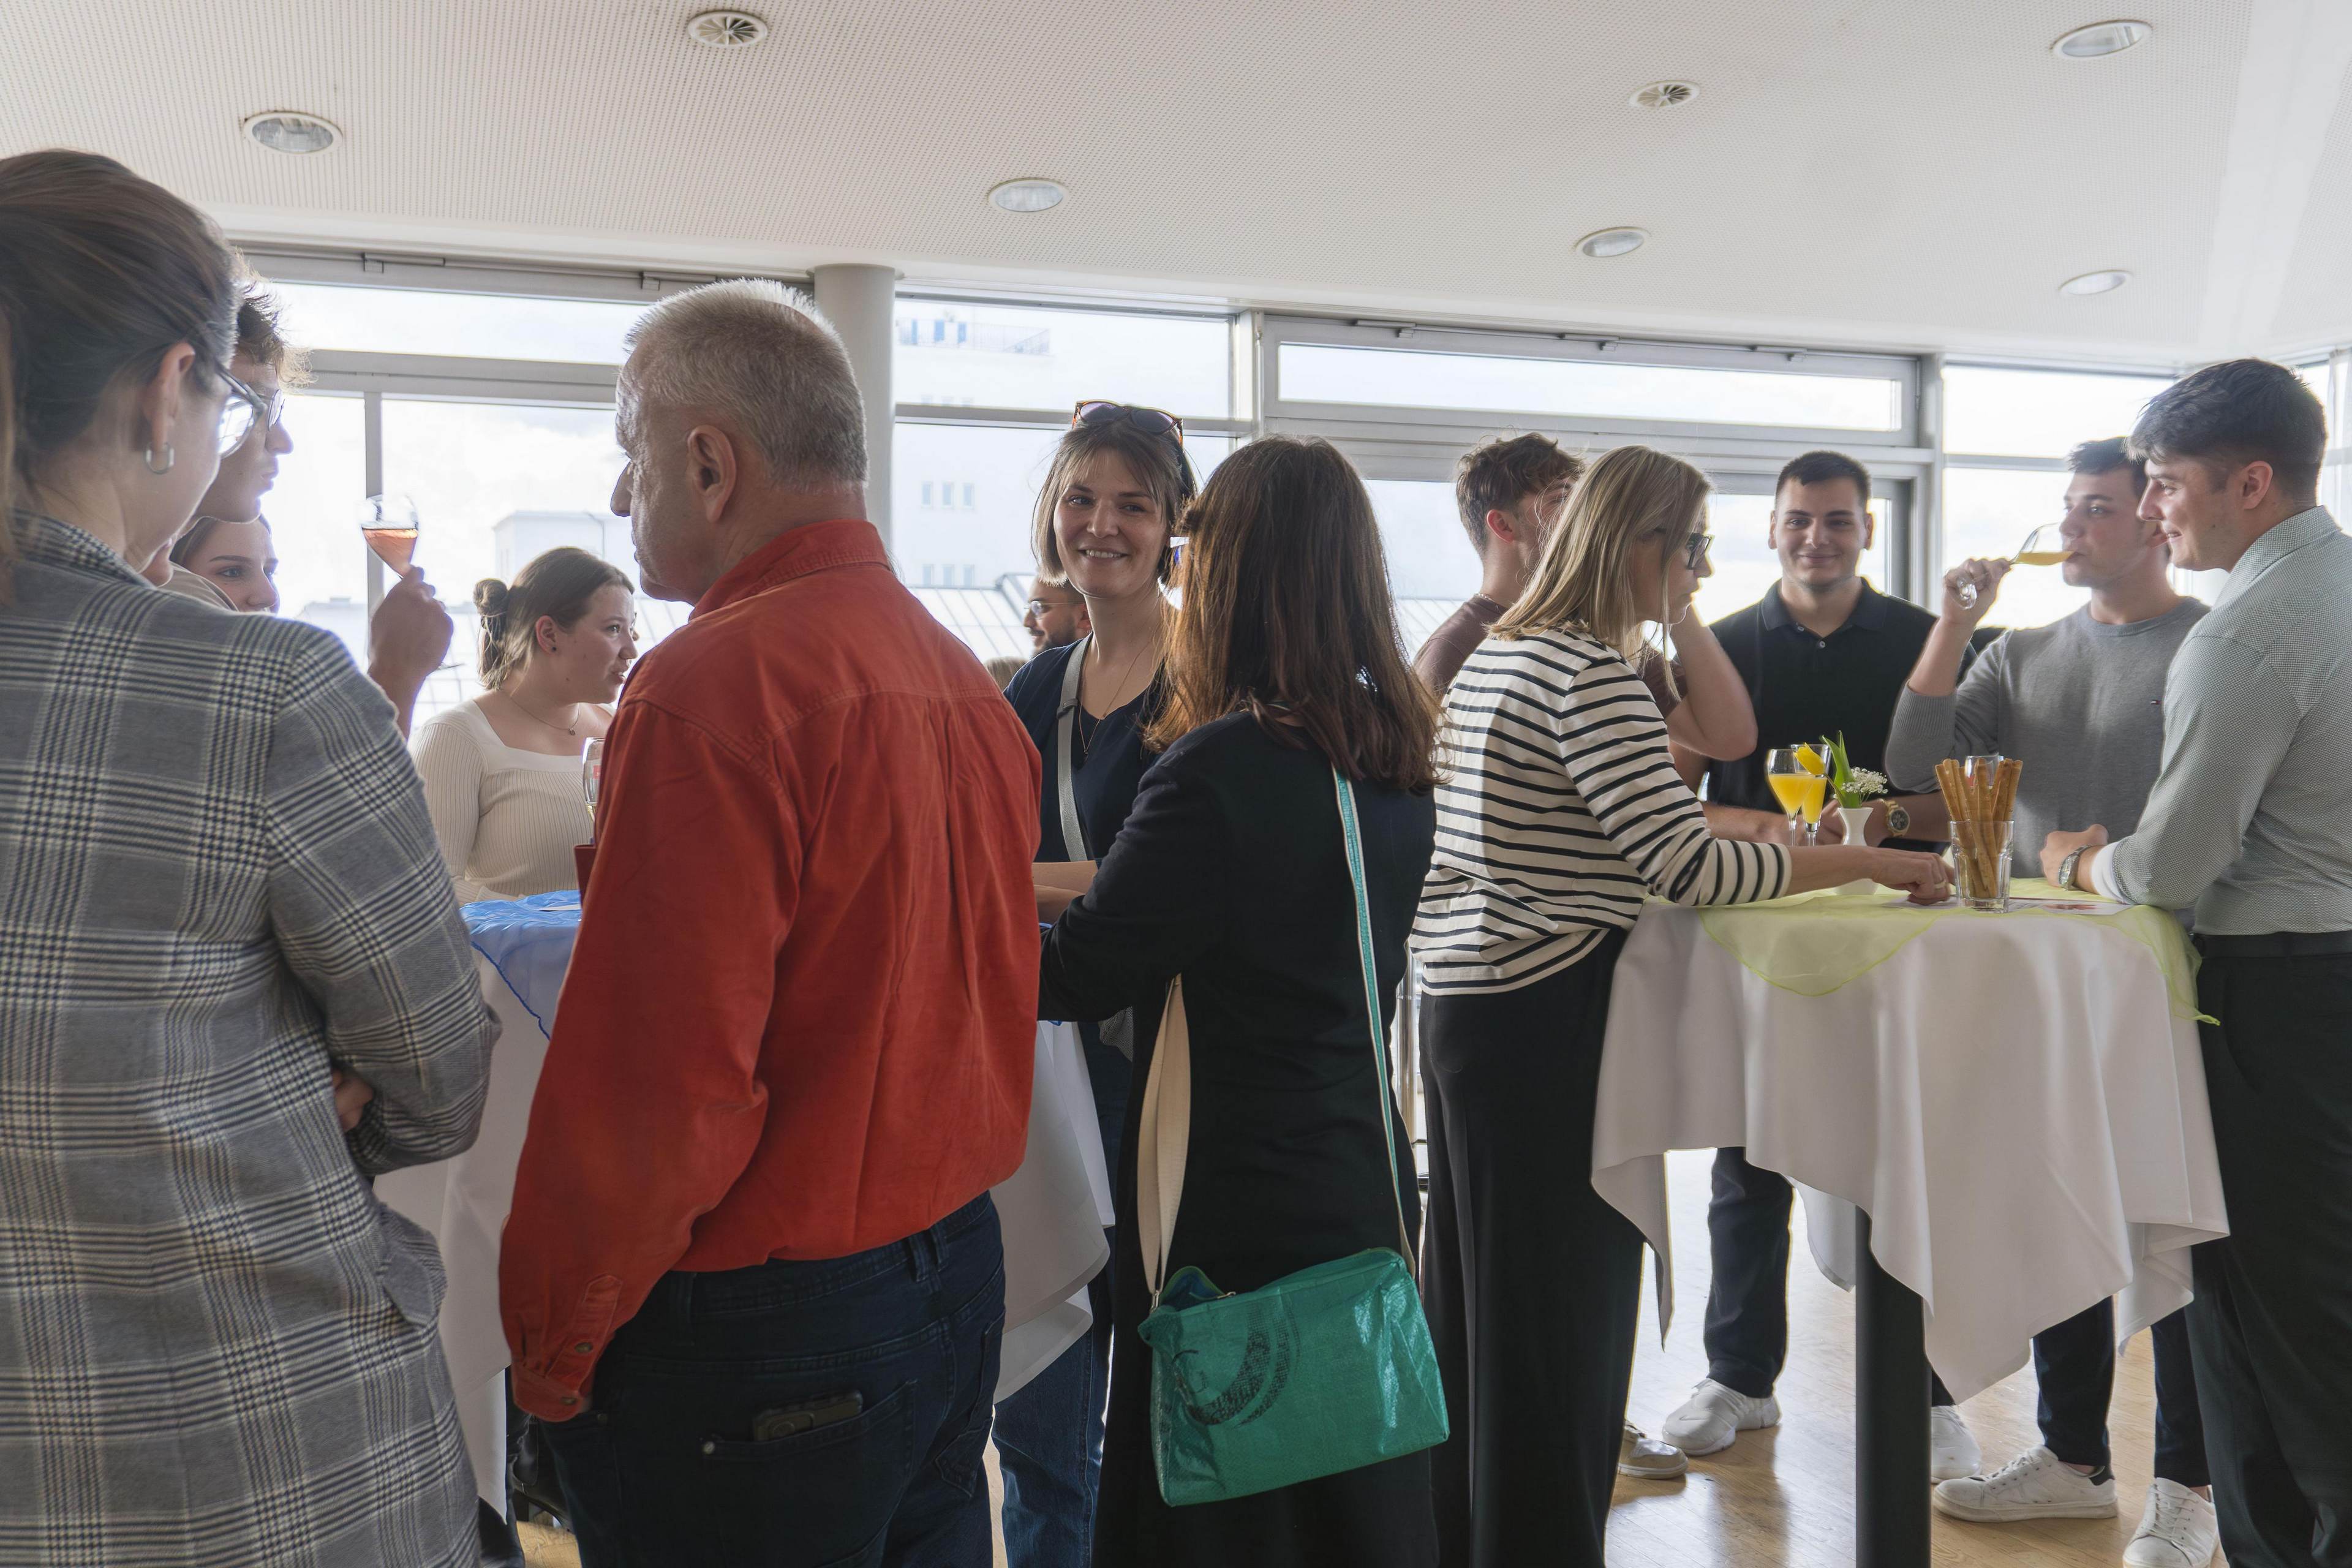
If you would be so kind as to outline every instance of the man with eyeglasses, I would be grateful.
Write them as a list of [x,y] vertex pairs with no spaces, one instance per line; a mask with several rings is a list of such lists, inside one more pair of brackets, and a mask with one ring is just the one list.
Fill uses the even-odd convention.
[[[1814,450],[1792,459],[1779,474],[1769,527],[1782,577],[1757,603],[1713,624],[1714,634],[1738,671],[1755,711],[1754,750],[1734,759],[1715,761],[1676,742],[1676,764],[1694,787],[1706,781],[1709,822],[1717,835],[1788,842],[1790,824],[1769,790],[1764,767],[1768,752],[1843,734],[1853,765],[1882,773],[1897,700],[1937,619],[1927,610],[1880,594],[1861,574],[1862,558],[1871,544],[1870,476],[1862,464],[1841,453]],[[1783,1175],[1749,1165],[1741,1148],[1718,1151],[1709,1215],[1713,1272],[1704,1330],[1709,1374],[1664,1424],[1663,1436],[1693,1455],[1727,1448],[1740,1432],[1776,1425],[1780,1415],[1773,1392],[1787,1350],[1786,1282],[1791,1186]],[[1896,847],[1935,849],[1946,818],[1938,797],[1894,797],[1873,810],[1869,836]],[[1938,1379],[1933,1389],[1932,1470],[1937,1480],[1971,1475],[1980,1460],[1978,1447]],[[1823,814],[1823,842],[1843,827],[1832,814]]]
[[1042,575],[1032,578],[1023,625],[1030,635],[1034,657],[1053,648],[1074,644],[1092,629],[1085,600],[1066,582],[1050,582]]

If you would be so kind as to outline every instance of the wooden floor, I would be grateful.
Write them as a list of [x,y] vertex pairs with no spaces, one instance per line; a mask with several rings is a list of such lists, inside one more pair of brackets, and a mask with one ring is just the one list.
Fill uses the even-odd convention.
[[[1790,1286],[1791,1352],[1778,1392],[1784,1416],[1778,1429],[1744,1435],[1723,1454],[1694,1461],[1687,1480],[1672,1484],[1619,1479],[1609,1539],[1611,1568],[1841,1568],[1853,1563],[1853,1299],[1826,1281],[1810,1261],[1798,1205]],[[1940,1568],[2032,1564],[2036,1568],[2114,1568],[2137,1525],[2150,1479],[2154,1407],[2147,1334],[2135,1337],[2118,1370],[2110,1423],[2120,1506],[2118,1519],[1982,1526],[1935,1517],[1934,1562]],[[1706,1370],[1700,1340],[1708,1276],[1705,1214],[1709,1153],[1669,1156],[1677,1300],[1671,1340],[1660,1347],[1652,1299],[1646,1298],[1628,1415],[1653,1433]],[[1961,1407],[1992,1468],[2040,1440],[2034,1424],[2035,1384],[2030,1366]]]
[[[1824,1280],[1809,1259],[1799,1205],[1790,1291],[1792,1346],[1780,1391],[1784,1421],[1773,1431],[1746,1434],[1725,1453],[1693,1462],[1688,1479],[1675,1483],[1619,1480],[1610,1534],[1611,1568],[1844,1568],[1853,1563],[1853,1313],[1851,1298]],[[2118,1371],[2110,1423],[2118,1485],[2119,1518],[1996,1527],[1935,1519],[1934,1563],[1944,1568],[2114,1568],[2137,1523],[2149,1481],[2154,1406],[2146,1334],[2135,1338]],[[1647,1292],[1628,1415],[1653,1433],[1706,1371],[1700,1339],[1708,1275],[1705,1213],[1709,1154],[1687,1153],[1669,1157],[1678,1301],[1671,1341],[1660,1347],[1652,1300]],[[2036,1441],[2034,1379],[2029,1367],[1963,1406],[1991,1468]],[[543,1533],[527,1544],[532,1568],[567,1568],[578,1561],[568,1540]]]

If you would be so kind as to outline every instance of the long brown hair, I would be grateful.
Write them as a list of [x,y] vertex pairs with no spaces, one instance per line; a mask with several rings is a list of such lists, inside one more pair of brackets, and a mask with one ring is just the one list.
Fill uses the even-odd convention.
[[520,668],[533,645],[537,621],[549,616],[568,632],[586,612],[593,595],[608,586],[635,589],[627,575],[598,556],[576,547],[560,546],[543,552],[526,564],[510,585],[495,578],[478,581],[473,596],[480,622],[479,671],[485,688],[499,689],[508,676]]
[[1627,446],[1608,451],[1587,470],[1549,538],[1528,586],[1491,629],[1495,637],[1513,640],[1566,628],[1582,632],[1632,658],[1643,622],[1664,619],[1664,604],[1638,605],[1633,592],[1632,563],[1637,551],[1654,551],[1662,564],[1699,529],[1710,484],[1704,474],[1687,462],[1645,447]]
[[234,352],[238,296],[236,258],[214,226],[188,204],[107,157],[51,148],[0,160],[0,597],[6,594],[5,568],[16,553],[11,510],[27,503],[47,462],[88,431],[108,390],[123,378],[149,376],[172,345],[184,341],[196,350],[194,384],[209,390]]
[[1286,745],[1318,749],[1350,778],[1423,793],[1434,786],[1435,703],[1406,664],[1397,627],[1380,536],[1368,492],[1346,458],[1321,438],[1264,437],[1234,451],[1217,469],[1187,514],[1181,604],[1172,630],[1167,703],[1146,740],[1161,750],[1192,730],[1236,711],[1249,710],[1270,737]]

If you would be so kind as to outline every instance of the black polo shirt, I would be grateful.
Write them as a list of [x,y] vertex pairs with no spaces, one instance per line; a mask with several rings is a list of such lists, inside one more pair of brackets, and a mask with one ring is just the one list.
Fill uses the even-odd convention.
[[1756,604],[1713,623],[1711,628],[1738,671],[1751,698],[1758,726],[1759,748],[1748,757],[1709,763],[1706,797],[1716,803],[1781,813],[1765,778],[1767,752],[1843,733],[1853,765],[1885,773],[1885,752],[1898,699],[1937,617],[1915,605],[1880,594],[1865,582],[1850,619],[1826,637],[1818,637],[1798,622],[1785,605],[1776,582]]

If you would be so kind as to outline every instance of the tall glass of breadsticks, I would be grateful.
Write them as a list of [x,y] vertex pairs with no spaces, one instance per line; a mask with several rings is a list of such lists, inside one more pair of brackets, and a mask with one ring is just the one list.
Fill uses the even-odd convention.
[[2014,800],[2022,767],[2021,761],[1996,755],[1976,755],[1937,763],[1938,784],[1949,814],[1956,889],[1964,907],[1979,910],[2006,910],[2009,901]]

